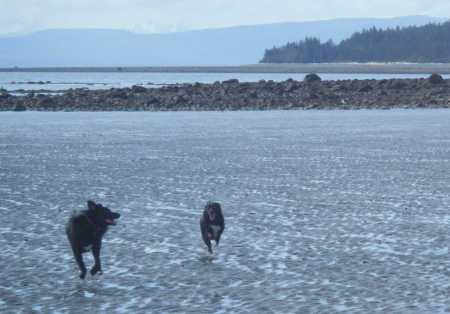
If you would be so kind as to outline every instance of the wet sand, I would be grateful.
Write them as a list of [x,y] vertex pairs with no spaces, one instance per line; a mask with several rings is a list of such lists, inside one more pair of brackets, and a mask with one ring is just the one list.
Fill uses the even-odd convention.
[[[412,110],[362,111],[187,112],[167,113],[50,113],[44,112],[0,113],[0,212],[1,216],[0,233],[0,313],[94,313],[140,313],[294,313],[399,314],[448,313],[450,309],[449,208],[450,110]],[[88,197],[122,213],[122,218],[105,235],[102,251],[103,275],[81,281],[63,228],[73,210],[82,209]],[[219,248],[213,257],[208,256],[200,235],[199,222],[202,208],[208,199],[222,202],[227,225]],[[88,268],[94,263],[90,253],[84,255]]]

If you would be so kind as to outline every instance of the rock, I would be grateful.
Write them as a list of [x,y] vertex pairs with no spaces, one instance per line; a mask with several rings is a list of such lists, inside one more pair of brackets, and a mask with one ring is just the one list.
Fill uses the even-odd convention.
[[359,92],[368,92],[373,90],[373,87],[369,85],[366,85],[362,87],[359,89]]
[[443,78],[440,74],[434,73],[428,77],[428,82],[432,84],[441,84],[445,82]]
[[298,87],[295,81],[291,79],[289,79],[285,82],[284,86],[284,90],[289,93],[295,91]]
[[136,85],[133,85],[131,88],[132,92],[137,93],[143,93],[147,91],[147,89],[145,87]]
[[[210,84],[202,83],[169,85],[158,88],[146,88],[141,85],[136,85],[130,88],[118,88],[98,90],[73,89],[50,96],[46,90],[34,90],[27,95],[10,95],[5,89],[0,89],[0,110],[74,110],[106,111],[137,110],[174,110],[249,110],[290,109],[309,108],[320,109],[405,108],[416,108],[420,103],[426,107],[448,108],[450,104],[450,89],[444,80],[438,78],[373,80],[340,80],[336,81],[328,80],[321,83],[307,83],[320,81],[320,77],[315,74],[310,74],[305,77],[305,82],[301,82],[290,79],[282,82],[266,81],[240,83],[235,79]],[[443,85],[433,85],[429,81],[443,82]]]
[[125,89],[113,88],[109,91],[109,95],[108,96],[113,98],[126,99],[128,96],[127,91]]
[[388,88],[396,90],[403,89],[408,86],[407,85],[404,81],[400,80],[391,80],[388,85]]
[[27,109],[25,105],[21,104],[17,104],[13,109],[13,111],[19,112],[24,111],[28,110]]
[[51,107],[54,105],[54,100],[49,96],[45,96],[47,95],[39,96],[42,94],[38,94],[38,100],[36,103],[36,104],[38,107],[42,107],[46,108]]
[[317,93],[313,92],[309,92],[311,93],[307,94],[307,98],[312,99],[310,100],[315,100],[320,98],[320,97]]
[[0,100],[5,99],[12,97],[7,91],[8,90],[2,89],[0,89]]
[[304,78],[304,82],[308,83],[317,82],[321,81],[320,75],[319,77],[318,75],[314,73],[309,73],[311,74],[307,74]]
[[347,92],[348,90],[348,88],[346,86],[342,85],[338,84],[340,85],[336,85],[331,87],[331,91],[336,92]]
[[239,84],[239,80],[237,79],[231,79],[223,81],[222,80],[222,84]]
[[253,99],[258,97],[258,94],[256,90],[253,90],[249,92],[248,95],[249,98],[253,98]]

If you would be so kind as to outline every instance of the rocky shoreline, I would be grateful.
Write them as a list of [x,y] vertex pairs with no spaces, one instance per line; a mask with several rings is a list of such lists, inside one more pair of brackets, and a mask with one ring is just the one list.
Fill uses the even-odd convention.
[[282,82],[267,81],[251,82],[240,82],[235,79],[209,84],[200,83],[165,86],[157,88],[148,88],[141,86],[134,86],[130,88],[115,88],[99,90],[71,89],[60,94],[52,95],[33,93],[21,96],[10,95],[6,90],[0,90],[0,111],[22,111],[26,110],[43,111],[211,111],[234,110],[276,110],[299,109],[379,109],[402,108],[450,108],[450,80],[445,80],[437,73],[425,79],[344,80],[332,81],[323,81],[316,74],[308,74],[302,82],[290,79]]

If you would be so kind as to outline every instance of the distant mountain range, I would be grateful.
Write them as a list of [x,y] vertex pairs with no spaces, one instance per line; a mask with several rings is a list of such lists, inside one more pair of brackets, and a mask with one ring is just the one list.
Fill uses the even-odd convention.
[[355,32],[372,27],[383,28],[414,25],[422,25],[432,22],[442,22],[448,19],[424,16],[409,16],[393,18],[376,18],[339,19],[318,21],[283,23],[262,25],[244,26],[173,33],[153,34],[141,34],[118,30],[98,29],[57,29],[41,31],[27,35],[10,37],[0,37],[0,67],[43,67],[92,66],[183,66],[234,65],[255,64],[263,57],[265,49],[304,39],[307,36],[319,38],[323,41],[330,39],[338,43]]

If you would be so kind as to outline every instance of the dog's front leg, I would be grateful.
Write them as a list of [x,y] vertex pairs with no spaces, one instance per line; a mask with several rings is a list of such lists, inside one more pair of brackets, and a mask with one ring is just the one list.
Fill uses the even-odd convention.
[[90,271],[91,275],[95,275],[98,271],[100,275],[101,274],[102,274],[100,258],[101,241],[98,241],[100,242],[94,244],[92,248],[92,252],[94,259],[95,263],[91,270]]
[[208,228],[206,223],[203,218],[200,221],[200,226],[202,238],[204,242],[208,248],[209,253],[213,254],[212,253],[212,250],[211,245],[210,236],[208,232]]

